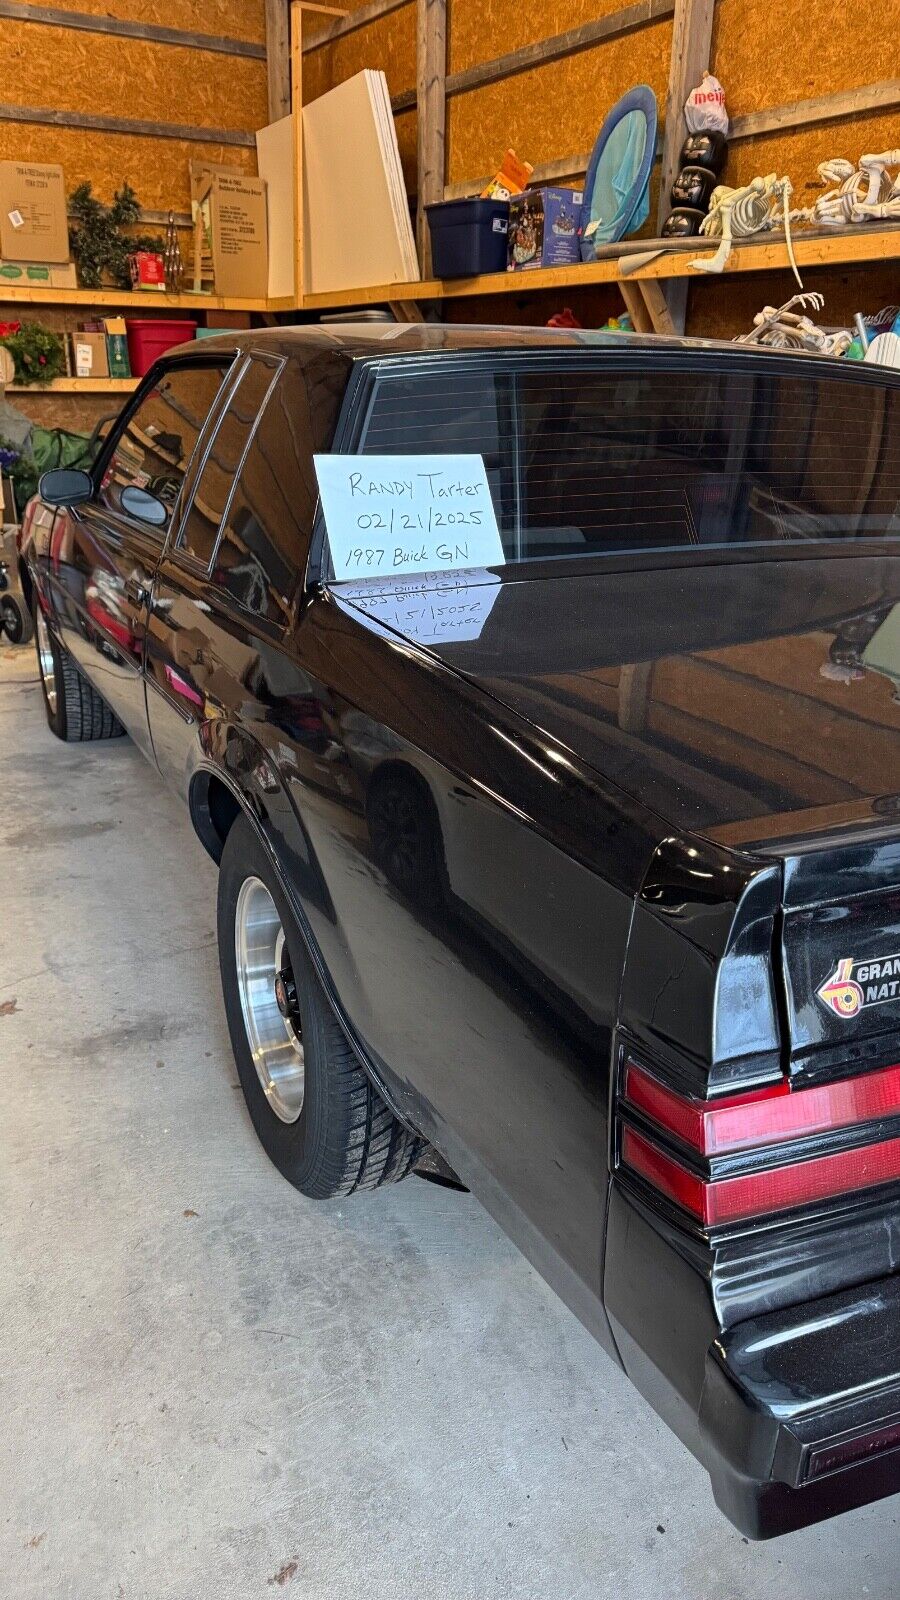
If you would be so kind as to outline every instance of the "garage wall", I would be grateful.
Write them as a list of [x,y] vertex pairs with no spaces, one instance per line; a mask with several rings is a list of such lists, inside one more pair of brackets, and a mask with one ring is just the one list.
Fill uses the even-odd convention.
[[[579,53],[449,100],[447,131],[447,183],[458,183],[493,171],[508,144],[537,165],[589,149],[607,109],[629,86],[644,80],[654,89],[662,113],[666,99],[673,26],[668,17]],[[731,118],[862,86],[889,71],[875,53],[859,51],[859,13],[850,7],[800,0],[785,8],[769,0],[717,0],[710,65],[724,84]],[[789,172],[796,188],[795,205],[809,205],[821,191],[814,182],[817,163],[836,153],[855,160],[862,152],[900,146],[900,107],[734,141],[730,149],[726,180],[736,185],[763,171]],[[449,0],[449,73],[618,11],[620,0]],[[411,3],[304,57],[304,97],[309,100],[365,66],[385,69],[392,96],[414,90],[416,7]],[[691,282],[688,329],[729,335],[742,329],[763,302],[787,298],[793,282],[787,271],[740,280]],[[825,293],[828,319],[839,320],[861,307],[860,271],[811,273],[810,282]],[[865,305],[881,304],[900,295],[896,266],[866,270]],[[598,320],[619,307],[618,296],[599,288],[566,297],[586,319]],[[416,117],[408,110],[397,117],[398,138],[410,193],[415,189]],[[507,315],[520,321],[522,309],[495,302],[447,308],[447,315]],[[651,197],[651,217],[643,233],[654,232],[659,173],[657,163]],[[593,296],[599,311],[590,317],[589,297]],[[367,0],[344,0],[351,10]]]
[[[267,120],[266,60],[137,38],[122,37],[0,16],[0,58],[3,64],[2,100],[7,107],[40,108],[59,114],[75,113],[251,134]],[[255,172],[255,149],[216,138],[166,137],[4,119],[0,121],[0,158],[61,162],[69,190],[87,178],[102,199],[108,200],[125,179],[133,185],[145,209],[187,211],[189,207],[189,160],[195,158],[228,161]],[[259,47],[265,41],[264,0],[66,0],[59,10],[246,41]]]

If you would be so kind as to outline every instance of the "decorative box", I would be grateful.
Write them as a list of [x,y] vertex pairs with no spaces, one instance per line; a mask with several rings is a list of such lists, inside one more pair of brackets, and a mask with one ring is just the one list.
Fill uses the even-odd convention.
[[141,251],[128,256],[132,285],[134,289],[165,292],[165,272],[163,255],[153,252]]
[[579,233],[583,195],[582,191],[552,187],[525,190],[510,199],[507,265],[509,271],[577,263],[581,260]]

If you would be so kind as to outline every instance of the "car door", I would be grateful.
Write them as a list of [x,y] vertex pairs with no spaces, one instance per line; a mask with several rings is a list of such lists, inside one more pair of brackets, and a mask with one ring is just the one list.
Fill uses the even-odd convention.
[[63,548],[57,540],[54,565],[60,575],[55,602],[60,629],[67,648],[145,753],[152,758],[143,679],[144,636],[154,574],[201,429],[222,385],[229,362],[220,360],[175,362],[158,368],[112,435],[98,463],[94,497],[66,518]]
[[253,700],[252,684],[259,665],[258,632],[277,637],[288,613],[285,595],[296,577],[296,568],[283,562],[280,583],[273,589],[267,574],[270,563],[262,564],[244,534],[257,527],[238,488],[244,462],[284,362],[281,357],[251,352],[235,367],[187,477],[178,526],[174,530],[155,586],[147,634],[148,715],[157,762],[163,775],[181,794],[186,792],[199,723]]

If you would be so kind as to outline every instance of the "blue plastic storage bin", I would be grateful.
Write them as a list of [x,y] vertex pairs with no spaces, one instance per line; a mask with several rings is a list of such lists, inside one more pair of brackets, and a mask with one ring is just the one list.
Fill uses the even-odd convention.
[[509,203],[501,200],[474,198],[435,203],[426,207],[431,239],[432,267],[435,276],[443,278],[470,276],[506,271]]

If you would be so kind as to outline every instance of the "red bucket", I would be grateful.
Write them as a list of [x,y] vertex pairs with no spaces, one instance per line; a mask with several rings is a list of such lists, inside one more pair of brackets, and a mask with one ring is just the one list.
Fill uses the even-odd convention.
[[193,319],[127,318],[126,323],[127,342],[132,376],[139,377],[145,375],[155,361],[176,345],[194,339],[198,324]]

